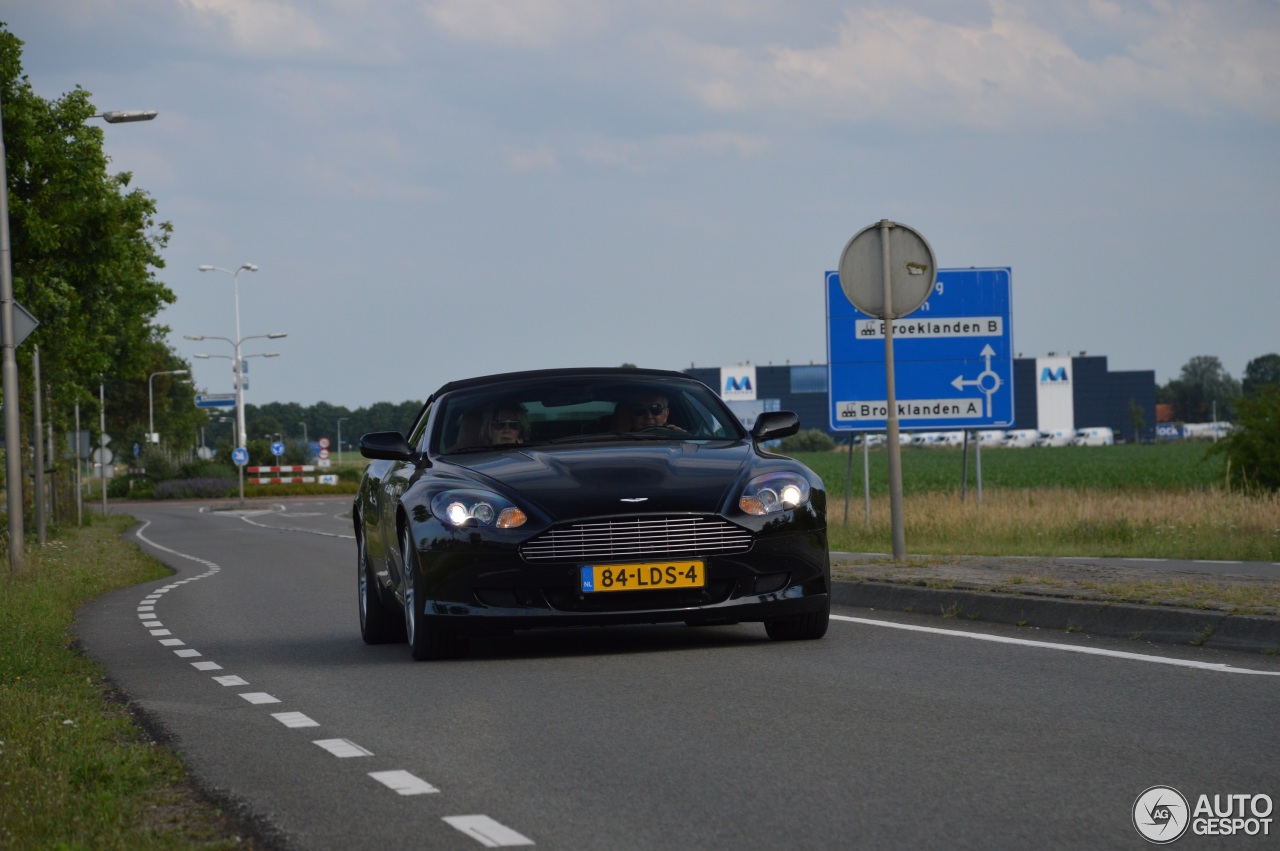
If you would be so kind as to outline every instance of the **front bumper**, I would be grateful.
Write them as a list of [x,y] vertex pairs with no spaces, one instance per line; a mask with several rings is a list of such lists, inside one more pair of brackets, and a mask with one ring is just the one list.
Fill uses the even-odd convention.
[[704,624],[773,620],[819,611],[829,605],[830,571],[825,528],[758,536],[748,551],[731,555],[683,556],[703,559],[706,567],[706,585],[701,588],[583,593],[580,589],[580,562],[529,564],[519,555],[518,547],[472,536],[468,539],[425,537],[430,544],[420,550],[427,613],[456,620],[458,629],[474,634],[552,627],[680,622]]

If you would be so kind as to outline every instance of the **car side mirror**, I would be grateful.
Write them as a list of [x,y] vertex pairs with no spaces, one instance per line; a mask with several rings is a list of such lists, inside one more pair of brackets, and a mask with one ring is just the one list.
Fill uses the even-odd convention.
[[414,459],[415,453],[401,433],[390,431],[369,433],[365,434],[361,437],[359,446],[361,455],[369,459],[399,461],[408,461]]
[[797,414],[787,411],[764,412],[757,416],[755,423],[750,433],[755,441],[764,441],[777,439],[797,434],[800,428],[800,421]]

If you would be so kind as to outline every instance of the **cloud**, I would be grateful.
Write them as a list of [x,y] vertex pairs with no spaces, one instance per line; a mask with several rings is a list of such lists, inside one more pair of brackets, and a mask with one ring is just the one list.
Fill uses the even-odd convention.
[[183,0],[188,7],[209,22],[227,30],[234,42],[242,48],[276,54],[316,52],[338,48],[339,42],[308,14],[291,4],[274,0]]
[[607,18],[603,5],[593,0],[439,0],[427,7],[425,14],[436,27],[460,39],[499,45],[533,48],[548,48],[604,28]]
[[1153,102],[1174,110],[1234,109],[1268,120],[1280,118],[1280,102],[1273,93],[1280,79],[1280,22],[1274,13],[1257,20],[1221,14],[1220,4],[1158,2],[1135,13],[1110,3],[1096,2],[1072,22],[1090,39],[1108,35],[1121,49],[1090,58],[1071,45],[1071,33],[1037,23],[1028,11],[1012,3],[993,2],[986,20],[954,22],[898,6],[847,9],[826,42],[808,47],[773,44],[751,48],[672,40],[668,49],[701,69],[688,84],[703,104],[716,111],[745,113],[764,108],[834,122],[880,120],[917,128],[950,124],[1006,129],[1029,125],[1040,127],[1101,120]]

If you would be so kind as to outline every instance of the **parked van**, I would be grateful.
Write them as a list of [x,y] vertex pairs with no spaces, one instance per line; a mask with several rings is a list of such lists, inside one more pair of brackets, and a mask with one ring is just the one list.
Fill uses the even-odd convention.
[[941,447],[950,447],[959,448],[963,446],[965,433],[964,431],[948,431],[937,433],[931,445]]
[[1054,429],[1050,430],[1041,431],[1037,446],[1044,447],[1058,447],[1070,445],[1073,441],[1076,435],[1075,429]]
[[1223,421],[1204,423],[1184,423],[1182,427],[1184,436],[1189,439],[1208,439],[1217,440],[1226,436],[1233,427],[1231,423]]
[[1027,448],[1037,446],[1040,438],[1040,432],[1033,429],[1019,429],[1006,432],[1006,437],[1005,446],[1020,448]]
[[1109,427],[1089,427],[1078,430],[1075,437],[1072,441],[1073,445],[1094,446],[1108,446],[1114,444],[1114,431]]
[[978,432],[978,442],[983,447],[998,447],[1006,445],[1008,438],[1008,433],[1004,430],[983,430]]

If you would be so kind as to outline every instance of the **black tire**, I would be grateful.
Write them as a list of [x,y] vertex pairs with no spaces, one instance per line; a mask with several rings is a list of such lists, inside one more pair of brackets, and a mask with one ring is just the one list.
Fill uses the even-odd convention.
[[404,563],[405,583],[404,628],[412,657],[418,661],[424,661],[464,656],[470,647],[468,641],[459,635],[454,627],[440,623],[439,615],[428,615],[424,610],[424,594],[418,556],[410,531],[406,525],[401,535],[401,550]]
[[382,644],[403,640],[403,620],[386,609],[382,604],[368,560],[363,537],[357,538],[357,587],[359,620],[362,640],[367,644]]
[[826,634],[829,622],[830,605],[828,600],[820,610],[799,616],[764,621],[767,636],[771,639],[777,641],[812,640],[820,639]]

